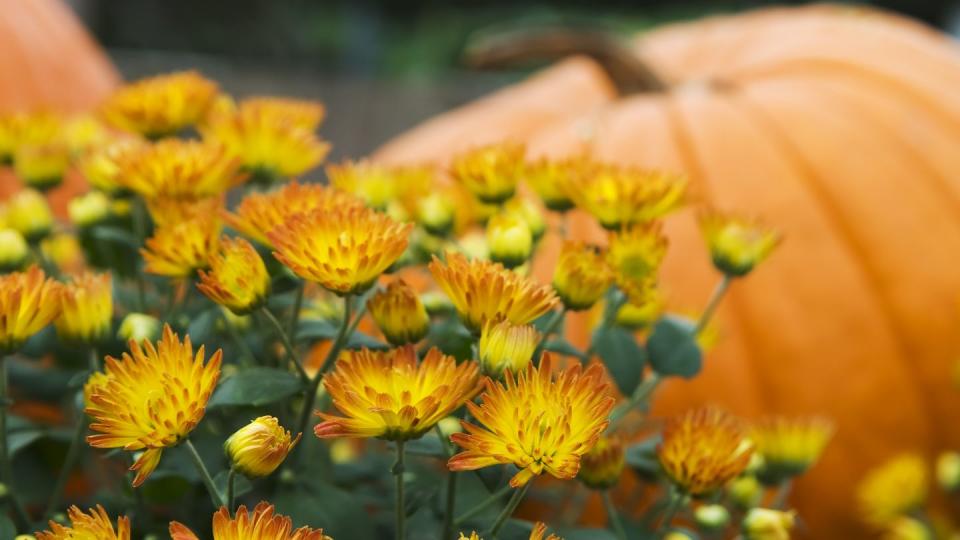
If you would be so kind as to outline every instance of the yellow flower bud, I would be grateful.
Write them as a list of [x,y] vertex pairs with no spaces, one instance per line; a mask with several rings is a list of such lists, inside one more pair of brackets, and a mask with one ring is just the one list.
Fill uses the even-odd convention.
[[130,313],[123,319],[118,330],[118,337],[125,340],[133,340],[139,343],[146,341],[154,342],[160,338],[161,324],[157,318],[143,313]]
[[232,328],[238,330],[245,330],[250,327],[252,319],[250,315],[238,315],[225,306],[221,306],[221,311],[223,315],[222,323],[229,326],[222,327],[226,329]]
[[448,416],[439,421],[436,427],[447,437],[454,433],[458,433],[463,431],[461,423],[459,418],[452,416]]
[[527,222],[513,214],[501,213],[493,217],[487,224],[487,240],[489,247],[491,260],[502,263],[506,268],[512,268],[522,265],[531,256],[533,245],[533,236]]
[[936,461],[935,470],[936,478],[939,486],[944,490],[950,492],[957,491],[960,487],[960,453],[956,452],[944,452],[939,455]]
[[451,175],[460,182],[480,201],[490,204],[500,204],[514,195],[519,178],[523,173],[524,146],[512,144],[499,144],[475,148],[454,157],[451,164]]
[[645,302],[639,304],[629,301],[619,308],[616,314],[615,319],[616,324],[632,330],[639,330],[647,328],[654,324],[660,317],[664,309],[664,301],[658,289],[653,288],[647,296]]
[[440,236],[446,235],[451,229],[454,223],[455,211],[455,207],[454,202],[448,194],[441,192],[432,192],[417,203],[417,221],[424,229],[433,234]]
[[60,298],[61,309],[60,316],[54,321],[59,336],[66,341],[96,344],[104,340],[110,331],[113,314],[112,281],[110,274],[100,274],[84,273],[71,279],[63,288]]
[[518,217],[526,222],[531,232],[534,242],[538,241],[542,237],[546,230],[546,223],[540,207],[532,200],[528,198],[518,196],[508,201],[504,206],[504,211]]
[[476,231],[467,234],[460,238],[458,242],[459,249],[471,260],[482,260],[490,258],[490,250],[486,235]]
[[727,493],[731,500],[741,509],[748,509],[756,506],[763,496],[764,490],[758,479],[752,475],[745,475],[732,480],[727,487]]
[[419,296],[426,309],[428,314],[432,315],[452,313],[455,309],[453,304],[450,300],[444,293],[435,290],[426,292]]
[[527,366],[530,362],[534,352],[541,339],[540,335],[532,325],[515,325],[506,320],[502,321],[488,320],[483,326],[478,346],[480,364],[483,373],[495,378],[500,376],[504,370],[508,368],[515,374]]
[[746,275],[758,264],[767,258],[780,241],[779,233],[757,222],[738,217],[710,213],[701,217],[700,224],[702,233],[709,249],[714,266],[721,272],[730,277],[738,277]]
[[29,248],[23,236],[17,231],[13,229],[0,229],[0,273],[6,273],[22,269],[28,259],[29,253]]
[[934,540],[934,536],[930,529],[922,522],[914,518],[903,516],[894,521],[884,532],[882,536],[882,540]]
[[208,258],[209,271],[198,270],[199,282],[196,287],[207,297],[238,315],[244,315],[260,307],[265,301],[270,289],[270,277],[262,259],[253,246],[246,239],[222,237],[218,252]]
[[663,540],[694,540],[694,537],[687,533],[682,531],[671,531],[666,534],[663,538]]
[[263,477],[270,474],[279,467],[290,451],[300,441],[301,433],[291,439],[291,434],[283,428],[275,417],[269,416],[261,416],[237,431],[227,439],[224,445],[224,450],[234,469],[250,477]]
[[730,514],[725,506],[718,504],[705,504],[697,507],[694,511],[694,517],[695,521],[700,528],[709,531],[717,531],[722,530],[726,527],[730,520]]
[[791,531],[795,523],[795,511],[781,511],[763,508],[754,508],[747,512],[742,524],[744,540],[789,540]]
[[35,145],[21,145],[16,151],[14,157],[14,169],[17,176],[27,185],[38,190],[44,191],[54,188],[61,183],[65,172],[69,165],[70,156],[68,147],[58,143]]
[[399,279],[390,283],[385,290],[379,291],[368,301],[367,306],[378,327],[390,343],[397,346],[418,342],[428,333],[430,321],[426,309],[415,291],[403,281],[404,280]]
[[622,440],[616,436],[604,437],[599,439],[592,449],[581,458],[581,466],[577,477],[588,487],[601,490],[613,487],[619,479],[625,465],[625,455]]
[[68,214],[70,221],[78,227],[83,228],[99,223],[109,218],[112,213],[112,204],[108,196],[102,192],[98,191],[91,191],[85,194],[75,197],[68,202]]
[[6,216],[7,224],[22,234],[27,241],[31,243],[36,242],[49,234],[53,226],[53,216],[45,197],[37,191],[30,189],[25,189],[18,192],[9,199],[6,208]]
[[590,308],[606,293],[613,281],[614,275],[606,262],[604,253],[596,247],[580,242],[566,241],[562,247],[554,274],[552,284],[561,300],[568,309],[577,311]]

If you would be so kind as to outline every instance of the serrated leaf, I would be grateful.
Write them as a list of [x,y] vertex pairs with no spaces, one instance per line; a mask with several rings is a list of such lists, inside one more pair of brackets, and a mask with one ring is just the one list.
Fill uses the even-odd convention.
[[694,333],[695,326],[692,322],[683,318],[669,315],[662,318],[655,324],[647,345],[651,365],[659,374],[669,376],[673,375],[688,378],[696,376],[702,368],[702,354]]
[[227,379],[218,387],[210,401],[208,406],[212,408],[226,406],[260,406],[276,402],[302,391],[301,379],[296,375],[283,370],[263,367],[257,367],[241,371]]
[[598,328],[594,333],[592,340],[594,350],[604,363],[615,381],[620,392],[625,395],[630,395],[640,382],[647,355],[631,333],[623,328],[610,326]]

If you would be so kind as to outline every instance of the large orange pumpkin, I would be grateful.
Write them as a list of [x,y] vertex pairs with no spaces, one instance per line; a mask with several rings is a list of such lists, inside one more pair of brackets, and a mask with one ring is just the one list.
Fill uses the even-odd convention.
[[[652,91],[620,95],[598,62],[584,57],[569,59],[513,87],[429,121],[384,146],[374,157],[389,162],[443,160],[470,145],[506,138],[525,141],[534,153],[565,154],[588,148],[606,160],[685,171],[700,203],[755,213],[782,230],[786,241],[774,257],[753,275],[735,284],[718,317],[725,337],[707,359],[703,374],[693,381],[671,381],[657,397],[654,413],[669,414],[703,401],[717,402],[751,418],[765,413],[824,414],[836,419],[839,431],[822,462],[796,485],[792,500],[804,516],[810,538],[860,538],[851,489],[866,470],[898,450],[913,449],[930,454],[945,447],[960,448],[960,392],[951,382],[950,369],[960,350],[958,303],[960,290],[960,106],[960,52],[952,41],[922,26],[888,14],[845,7],[817,6],[766,10],[670,26],[636,37],[632,52],[667,84]],[[704,253],[691,210],[667,221],[672,246],[663,277],[675,308],[701,307],[717,278]],[[596,239],[600,234],[583,215],[571,229]]]

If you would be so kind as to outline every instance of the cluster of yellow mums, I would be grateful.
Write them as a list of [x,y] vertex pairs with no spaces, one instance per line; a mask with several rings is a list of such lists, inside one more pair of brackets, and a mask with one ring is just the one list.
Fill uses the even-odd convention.
[[[457,156],[447,168],[389,166],[361,161],[328,166],[329,186],[293,181],[322,162],[330,146],[314,134],[325,113],[319,103],[273,98],[231,99],[198,73],[186,72],[147,79],[123,87],[92,117],[65,118],[47,113],[0,116],[0,155],[26,186],[0,207],[0,350],[12,355],[51,321],[64,340],[95,346],[112,332],[114,283],[110,275],[84,271],[78,247],[56,249],[44,244],[62,235],[43,195],[75,169],[95,188],[69,202],[69,218],[75,232],[118,220],[131,220],[146,273],[168,278],[179,298],[191,294],[188,284],[238,318],[258,311],[276,322],[266,305],[272,286],[271,265],[342,300],[339,329],[321,363],[309,370],[278,322],[290,367],[303,377],[306,388],[300,428],[293,434],[268,415],[254,419],[224,442],[233,473],[262,478],[278,470],[307,428],[321,384],[335,410],[320,412],[313,433],[320,438],[377,438],[393,442],[397,451],[398,537],[404,537],[404,444],[436,429],[448,451],[449,474],[497,465],[513,466],[510,502],[486,534],[494,538],[538,475],[575,479],[607,496],[624,472],[626,436],[615,421],[641,400],[619,402],[601,362],[570,362],[543,350],[549,335],[561,329],[564,312],[590,310],[607,295],[617,321],[654,322],[662,309],[656,278],[668,245],[659,219],[684,204],[685,181],[671,174],[603,163],[587,157],[530,160],[521,145],[501,144],[480,147]],[[707,496],[727,489],[742,505],[741,533],[753,540],[787,538],[795,517],[774,503],[759,507],[763,486],[783,486],[817,461],[833,430],[825,420],[774,418],[750,426],[715,408],[701,408],[667,421],[654,455],[671,488],[658,531],[674,539],[687,534],[672,525],[688,509],[703,530],[725,530],[732,519],[725,507],[706,503]],[[183,444],[190,450],[215,500],[220,498],[190,440],[221,377],[222,352],[209,353],[145,313],[127,313],[119,332],[131,341],[122,358],[97,359],[83,391],[92,447],[135,452],[133,486],[140,486],[160,464],[164,449]],[[700,221],[715,267],[728,279],[745,276],[775,249],[778,234],[752,220],[710,211]],[[530,261],[548,227],[541,205],[553,212],[585,211],[610,233],[605,247],[565,240],[549,286],[529,276]],[[296,528],[264,502],[252,511],[220,499],[223,506],[212,518],[215,539],[327,539],[319,529]],[[69,526],[53,523],[37,539],[130,538],[130,521],[121,517],[115,529],[102,507],[85,513],[73,507]],[[462,362],[429,345],[433,315],[451,307],[475,346],[473,358]],[[346,349],[346,343],[367,311],[391,347],[384,350]],[[462,431],[448,436],[437,425],[465,407]],[[434,301],[411,278],[428,276],[446,299]],[[186,526],[172,522],[169,534],[177,540],[197,538]],[[234,188],[243,193],[238,205],[228,209],[225,195]],[[407,278],[386,276],[405,267],[414,268]],[[538,523],[530,538],[544,538],[546,526]],[[544,316],[551,322],[539,331],[533,323]],[[611,507],[611,525],[623,536]],[[454,534],[450,515],[443,532]]]

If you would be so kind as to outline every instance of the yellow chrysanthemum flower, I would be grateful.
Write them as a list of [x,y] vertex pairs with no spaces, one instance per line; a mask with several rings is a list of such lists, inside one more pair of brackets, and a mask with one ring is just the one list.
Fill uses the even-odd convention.
[[[260,502],[250,514],[244,505],[239,506],[233,518],[227,508],[223,507],[213,515],[213,540],[333,540],[324,534],[322,529],[312,529],[308,527],[293,528],[292,520],[288,517],[275,514],[274,506],[265,502]],[[170,523],[169,532],[172,540],[200,540],[191,530],[181,523],[175,521]]]
[[345,192],[325,187],[319,184],[303,184],[293,181],[275,190],[263,193],[252,193],[246,196],[237,207],[234,213],[224,213],[224,218],[228,225],[252,239],[264,245],[271,246],[267,236],[269,232],[295,215],[304,214],[317,210],[328,212],[336,208],[363,207],[363,201]]
[[80,229],[86,228],[101,223],[111,217],[112,211],[112,202],[108,196],[103,192],[99,191],[90,191],[84,194],[76,196],[69,201],[67,206],[68,216],[71,223]]
[[145,247],[140,250],[145,262],[144,272],[175,278],[191,276],[195,271],[208,267],[210,257],[218,249],[221,224],[216,216],[202,215],[185,221],[156,228],[152,237],[145,240]]
[[432,234],[440,236],[446,235],[453,227],[457,211],[457,201],[455,195],[449,190],[436,190],[421,199],[417,205],[415,215],[417,222],[426,230]]
[[608,489],[614,486],[618,481],[625,465],[625,453],[622,439],[615,435],[610,436],[602,436],[591,450],[582,457],[581,466],[578,477],[583,484],[593,489]]
[[38,266],[32,266],[24,272],[17,272],[0,276],[0,352],[7,353],[17,350],[28,339],[54,320],[60,314],[60,297],[63,293],[61,284],[51,279],[47,279],[43,271]]
[[7,226],[16,230],[30,243],[35,243],[48,235],[52,231],[54,219],[52,212],[46,199],[42,194],[32,189],[22,189],[9,198],[4,207],[4,215]]
[[523,180],[536,192],[548,209],[559,212],[570,210],[574,205],[567,192],[568,186],[573,176],[578,175],[583,167],[587,162],[582,158],[576,158],[561,160],[554,160],[546,158],[542,158],[528,163],[524,166]]
[[567,192],[576,205],[594,216],[603,227],[610,230],[618,230],[626,226],[648,223],[676,209],[683,203],[686,183],[681,177],[664,172],[611,165],[594,165],[584,174],[573,175],[568,183]]
[[26,262],[29,256],[29,247],[25,239],[21,233],[13,229],[0,228],[0,274],[2,274],[22,269]]
[[607,261],[614,274],[618,286],[634,301],[639,304],[643,298],[631,293],[643,284],[654,281],[667,250],[668,241],[663,234],[659,222],[650,224],[628,227],[610,235],[607,253]]
[[219,379],[222,351],[218,350],[205,362],[205,348],[201,345],[195,354],[190,338],[186,336],[182,342],[169,326],[164,326],[163,336],[156,346],[149,342],[129,341],[130,352],[118,359],[108,356],[105,361],[104,376],[90,379],[85,390],[88,396],[85,411],[93,420],[89,429],[95,433],[87,437],[88,444],[96,448],[118,448],[128,451],[143,451],[129,470],[137,472],[132,485],[140,486],[159,464],[163,449],[177,445],[185,439],[203,418],[206,405]]
[[833,434],[834,430],[833,422],[820,418],[801,418],[769,417],[761,420],[753,425],[750,437],[755,445],[756,452],[763,458],[763,466],[757,475],[765,484],[776,485],[786,479],[803,473],[818,460]]
[[658,458],[665,473],[681,491],[694,495],[706,494],[719,488],[744,471],[754,451],[742,423],[736,418],[721,410],[710,407],[702,407],[669,419],[664,428],[661,442],[657,449]]
[[[541,522],[537,522],[532,529],[528,540],[563,540],[562,538],[552,533],[545,537],[547,533],[547,527],[545,523]],[[468,537],[461,532],[459,540],[484,540],[474,530]]]
[[886,526],[897,518],[921,507],[926,500],[929,484],[927,465],[921,456],[911,453],[905,453],[895,457],[869,472],[857,487],[857,496],[862,515],[866,521],[877,526]]
[[534,243],[538,242],[545,234],[547,225],[542,208],[536,201],[529,197],[517,196],[507,201],[503,206],[503,212],[523,220],[527,225],[530,230]]
[[[420,169],[411,169],[391,166],[369,161],[349,161],[339,164],[331,164],[326,167],[326,172],[332,186],[345,192],[350,193],[364,200],[367,205],[379,210],[386,210],[389,203],[412,196],[412,192],[426,195],[429,191],[429,175],[417,174]],[[415,206],[406,210],[415,212]]]
[[742,522],[743,535],[745,540],[789,540],[796,520],[796,513],[792,511],[784,511],[762,508],[754,508],[748,511]]
[[186,71],[145,78],[121,87],[109,98],[100,111],[107,123],[121,130],[138,134],[154,139],[173,135],[185,128],[198,123],[204,117],[218,95],[217,84],[194,71]]
[[541,339],[540,333],[531,325],[515,325],[506,320],[488,320],[483,327],[478,344],[479,361],[483,373],[498,379],[507,368],[513,373],[520,373],[531,361],[534,353]]
[[321,438],[346,437],[366,438],[375,437],[387,440],[402,441],[419,438],[438,422],[468,401],[480,390],[479,368],[475,362],[463,362],[458,365],[455,358],[442,354],[438,348],[431,348],[423,360],[418,363],[416,350],[411,345],[386,351],[344,351],[338,359],[334,371],[324,377],[323,384],[332,397],[334,406],[345,416],[317,413],[324,421],[315,426],[315,434]]
[[934,532],[921,520],[905,516],[902,516],[893,521],[883,532],[879,540],[937,540]]
[[57,332],[61,339],[77,342],[97,344],[110,335],[113,312],[112,279],[109,273],[97,274],[86,272],[74,277],[62,287],[60,298],[60,315],[55,321]]
[[757,221],[736,216],[708,213],[700,217],[700,227],[709,249],[714,266],[721,272],[732,277],[738,277],[746,275],[758,264],[767,258],[780,242],[780,235],[774,230],[764,226]]
[[172,226],[193,219],[204,219],[211,218],[216,219],[224,205],[224,197],[218,196],[196,199],[183,199],[163,196],[147,200],[146,207],[155,226],[160,227]]
[[401,279],[392,282],[383,290],[376,293],[367,303],[367,307],[378,327],[391,344],[398,346],[415,343],[424,338],[429,330],[430,320],[425,307],[414,289]]
[[284,429],[279,423],[277,418],[270,416],[260,416],[232,434],[224,443],[224,449],[233,469],[249,477],[266,477],[276,470],[299,441],[302,434],[292,437],[290,432]]
[[275,249],[274,256],[301,278],[318,283],[332,292],[340,294],[354,294],[364,292],[402,255],[407,246],[412,223],[398,223],[386,215],[368,208],[342,207],[328,210],[318,209],[306,214],[294,215],[268,233],[268,238]]
[[122,172],[115,179],[124,187],[148,199],[163,197],[192,200],[219,196],[244,179],[239,173],[239,161],[220,144],[191,140],[169,139],[145,146],[136,151],[122,153],[117,160]]
[[[650,327],[660,318],[665,308],[665,300],[662,293],[655,285],[651,288],[646,289],[646,294],[642,295],[641,302],[637,303],[629,300],[619,308],[615,316],[616,324],[632,330],[642,330]],[[706,329],[697,336],[698,342],[706,332]],[[708,325],[708,329],[713,327]]]
[[40,246],[43,257],[54,264],[62,273],[75,274],[83,271],[86,267],[86,263],[84,253],[77,236],[67,233],[55,233],[41,240]]
[[102,146],[110,140],[112,135],[99,118],[91,114],[80,114],[67,119],[61,130],[60,137],[68,148],[71,155],[76,156],[93,148]]
[[242,101],[240,108],[252,114],[259,116],[268,116],[278,122],[310,131],[315,131],[319,127],[325,116],[325,108],[320,102],[281,97],[266,97],[260,96],[247,98]]
[[566,308],[575,311],[589,309],[604,295],[613,282],[614,274],[607,263],[605,252],[583,242],[565,241],[561,248],[558,261],[554,271],[552,285]]
[[232,239],[225,236],[220,241],[219,250],[208,257],[209,272],[198,270],[199,282],[196,287],[214,302],[225,307],[235,314],[240,315],[246,314],[262,306],[268,296],[270,287],[270,277],[261,257],[249,242],[241,238]]
[[516,325],[526,324],[554,308],[559,301],[550,286],[544,286],[504,268],[501,264],[478,260],[470,261],[462,254],[446,253],[446,264],[434,256],[429,268],[436,281],[454,304],[463,323],[474,333],[479,333],[488,320],[507,320]]
[[72,526],[67,527],[54,521],[49,521],[49,530],[35,533],[36,540],[130,540],[131,536],[130,520],[127,516],[118,517],[116,530],[110,518],[102,506],[98,505],[85,513],[75,505],[68,509],[68,517]]
[[146,144],[140,139],[135,137],[127,136],[125,137],[117,137],[104,145],[92,148],[78,159],[76,164],[78,169],[88,182],[95,188],[109,194],[115,194],[123,190],[123,184],[118,180],[122,172],[121,165],[125,160],[131,159],[127,156],[140,151]]
[[291,116],[296,115],[289,106],[279,103],[275,106],[268,101],[256,100],[252,106],[243,101],[234,113],[215,115],[200,128],[204,138],[221,144],[231,153],[239,158],[243,168],[251,174],[254,181],[268,183],[302,174],[314,168],[324,159],[330,148],[329,144],[321,141],[314,133],[312,127],[302,127],[305,121],[293,122]]
[[533,236],[529,226],[522,217],[506,212],[501,212],[494,216],[488,221],[486,229],[487,241],[490,257],[493,261],[501,263],[507,268],[514,268],[523,264],[528,260],[532,253],[533,247]]
[[42,144],[20,144],[14,152],[14,171],[18,178],[26,185],[38,190],[45,191],[60,185],[71,160],[70,149],[64,141],[56,140]]
[[448,468],[453,471],[472,470],[499,464],[512,463],[521,470],[509,480],[512,487],[519,488],[544,471],[560,479],[574,479],[580,468],[581,457],[591,450],[609,423],[607,417],[614,403],[604,379],[603,368],[597,363],[583,371],[579,363],[554,375],[552,371],[553,361],[550,353],[545,353],[538,368],[531,365],[516,375],[506,375],[504,382],[488,382],[479,406],[471,402],[466,403],[470,412],[485,428],[466,421],[461,422],[467,433],[454,433],[450,439],[465,450],[448,460]]
[[523,176],[525,147],[518,144],[502,143],[475,148],[454,156],[452,160],[450,174],[478,199],[489,204],[500,204],[513,196],[519,181]]

